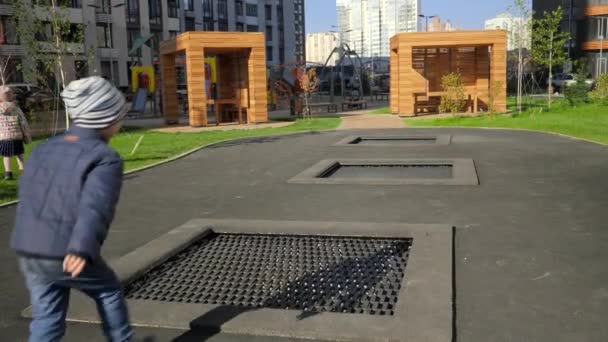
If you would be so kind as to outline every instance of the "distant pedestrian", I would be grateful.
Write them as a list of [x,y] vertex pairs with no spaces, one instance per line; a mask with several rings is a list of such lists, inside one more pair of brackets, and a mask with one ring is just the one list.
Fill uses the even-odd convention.
[[19,107],[14,101],[14,95],[11,89],[6,86],[0,86],[0,153],[3,158],[3,164],[5,172],[4,179],[9,180],[13,179],[13,174],[11,168],[11,158],[16,157],[18,165],[20,171],[23,171],[24,163],[23,157],[24,151],[24,143],[31,143],[31,138],[30,129],[24,114]]
[[130,341],[132,334],[126,304],[119,280],[102,258],[100,253],[114,215],[122,184],[123,162],[120,156],[108,146],[108,142],[119,130],[126,112],[124,96],[107,81],[99,77],[89,77],[70,83],[61,94],[74,126],[63,135],[56,137],[34,149],[28,161],[19,189],[19,200],[11,245],[19,256],[20,267],[30,293],[33,317],[30,326],[30,342],[49,342],[62,340],[66,327],[65,321],[71,288],[79,290],[94,300],[103,321],[103,330],[109,341]]

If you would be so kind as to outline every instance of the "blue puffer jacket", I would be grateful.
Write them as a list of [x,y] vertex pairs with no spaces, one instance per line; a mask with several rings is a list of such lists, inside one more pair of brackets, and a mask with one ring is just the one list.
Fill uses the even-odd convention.
[[94,261],[100,257],[100,249],[107,235],[110,224],[113,219],[122,184],[123,162],[119,155],[109,147],[96,130],[74,127],[64,135],[57,137],[38,147],[33,151],[26,165],[24,175],[20,178],[19,200],[15,225],[10,246],[20,255],[56,259],[62,259],[68,253],[79,255]]

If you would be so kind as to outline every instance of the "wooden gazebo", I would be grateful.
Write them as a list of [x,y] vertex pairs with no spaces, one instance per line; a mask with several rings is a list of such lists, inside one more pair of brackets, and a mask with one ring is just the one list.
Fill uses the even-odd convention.
[[397,34],[391,38],[390,75],[391,79],[390,106],[392,113],[404,116],[416,116],[420,114],[437,111],[442,94],[441,77],[454,71],[460,73],[463,78],[468,111],[475,112],[489,109],[491,97],[493,98],[494,109],[499,112],[506,112],[506,90],[507,32],[489,29],[488,31],[469,31],[406,33]]
[[[234,119],[238,119],[239,123],[253,123],[266,122],[268,118],[267,105],[267,86],[265,40],[263,33],[221,32],[204,32],[194,31],[181,34],[174,39],[162,42],[160,46],[161,57],[163,107],[165,119],[168,124],[177,123],[179,118],[178,107],[176,60],[176,54],[184,54],[186,71],[189,123],[192,128],[209,125],[207,109],[212,104],[215,108],[215,123],[219,124],[227,110],[233,113],[238,113]],[[213,97],[208,98],[209,91],[205,73],[205,57],[215,57],[217,69],[217,82]]]

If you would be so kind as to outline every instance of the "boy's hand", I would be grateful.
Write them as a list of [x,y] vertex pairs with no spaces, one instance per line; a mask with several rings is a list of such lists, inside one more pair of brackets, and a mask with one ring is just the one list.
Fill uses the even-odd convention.
[[73,278],[76,278],[83,270],[86,265],[86,259],[76,255],[68,254],[64,259],[63,264],[63,268],[64,272],[70,273]]

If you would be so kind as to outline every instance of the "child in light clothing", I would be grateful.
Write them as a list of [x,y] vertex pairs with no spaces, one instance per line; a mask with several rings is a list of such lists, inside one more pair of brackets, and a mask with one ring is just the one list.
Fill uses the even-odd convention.
[[24,115],[20,108],[13,100],[13,94],[11,88],[4,86],[0,86],[0,154],[3,158],[3,162],[5,173],[4,179],[9,180],[13,179],[13,174],[11,168],[11,157],[16,157],[17,159],[19,170],[23,172],[23,165],[24,143],[31,142],[30,128]]

